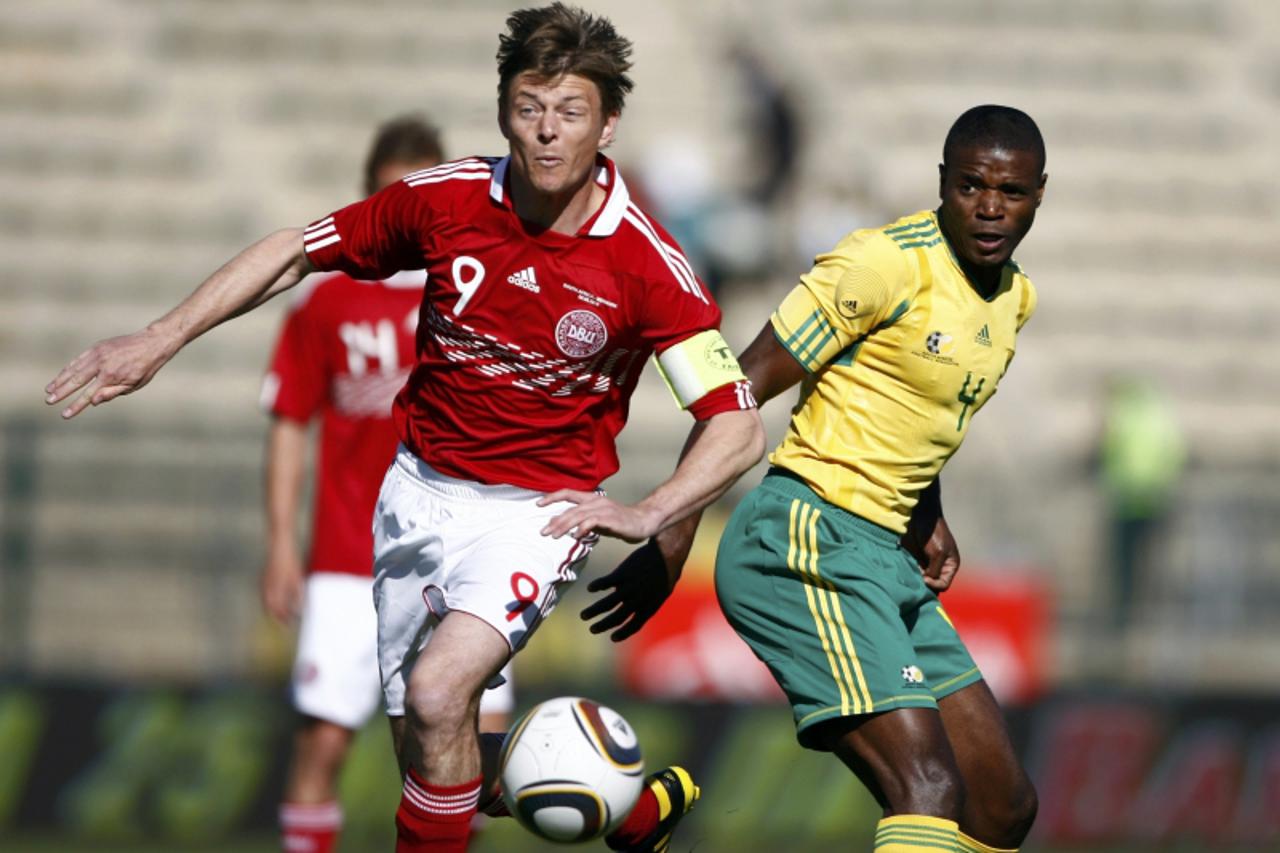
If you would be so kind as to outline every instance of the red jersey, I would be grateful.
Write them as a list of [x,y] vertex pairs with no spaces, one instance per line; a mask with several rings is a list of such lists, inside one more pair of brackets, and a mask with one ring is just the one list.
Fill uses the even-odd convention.
[[[613,162],[600,155],[594,178],[608,193],[598,212],[574,235],[558,234],[523,221],[512,210],[507,175],[509,159],[468,158],[412,174],[374,195],[314,223],[305,231],[305,250],[315,268],[342,270],[356,277],[379,278],[401,269],[428,269],[418,329],[416,364],[394,407],[400,440],[433,468],[456,478],[549,491],[563,487],[593,489],[619,468],[614,440],[626,421],[630,397],[647,358],[702,331],[718,328],[721,313],[670,236],[632,202]],[[731,382],[708,393],[689,408],[697,418],[748,406]]]
[[371,522],[382,479],[394,456],[397,439],[390,410],[396,393],[403,385],[413,361],[415,332],[424,279],[422,271],[401,274],[385,282],[361,282],[339,274],[306,283],[286,318],[262,392],[262,407],[274,415],[305,423],[319,413],[321,420],[312,541],[308,565],[310,571],[329,571],[368,575],[371,571],[373,548]]

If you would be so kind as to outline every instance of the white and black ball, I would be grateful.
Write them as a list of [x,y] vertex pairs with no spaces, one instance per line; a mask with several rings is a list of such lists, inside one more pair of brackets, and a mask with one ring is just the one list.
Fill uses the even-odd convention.
[[643,762],[637,736],[628,722],[614,710],[582,697],[560,697],[538,704],[515,723],[504,744],[500,766],[501,789],[509,811],[529,830],[551,841],[566,843],[588,841],[613,831],[633,808],[643,788]]

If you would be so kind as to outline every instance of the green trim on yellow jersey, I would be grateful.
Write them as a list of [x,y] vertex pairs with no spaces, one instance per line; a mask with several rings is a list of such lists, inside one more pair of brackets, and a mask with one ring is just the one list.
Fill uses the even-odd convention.
[[899,248],[904,250],[914,248],[928,248],[939,244],[943,239],[935,221],[930,221],[917,222],[893,228],[885,228],[883,232],[897,243]]
[[799,474],[824,500],[893,530],[902,531],[921,490],[930,483],[961,442],[975,413],[989,400],[1013,357],[1017,332],[1036,309],[1033,284],[1013,261],[1006,265],[999,288],[986,298],[971,286],[943,235],[935,213],[926,209],[886,226],[852,232],[817,262],[774,312],[771,322],[777,340],[807,372],[787,435],[771,456],[771,462]]

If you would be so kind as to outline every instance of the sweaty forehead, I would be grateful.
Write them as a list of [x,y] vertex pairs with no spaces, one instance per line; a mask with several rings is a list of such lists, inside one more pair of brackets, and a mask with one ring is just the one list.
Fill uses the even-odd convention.
[[963,172],[977,172],[988,176],[1037,182],[1040,176],[1041,165],[1035,152],[1025,149],[1012,148],[996,143],[980,143],[960,147],[946,154],[947,169]]

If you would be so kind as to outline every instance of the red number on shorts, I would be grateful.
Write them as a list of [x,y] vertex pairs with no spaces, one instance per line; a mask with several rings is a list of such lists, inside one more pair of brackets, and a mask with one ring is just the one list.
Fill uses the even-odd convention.
[[[537,601],[539,590],[539,585],[535,579],[523,572],[516,572],[511,575],[511,588],[517,604],[506,616],[507,621],[514,621],[526,609]],[[531,591],[526,591],[526,586],[531,587]]]

